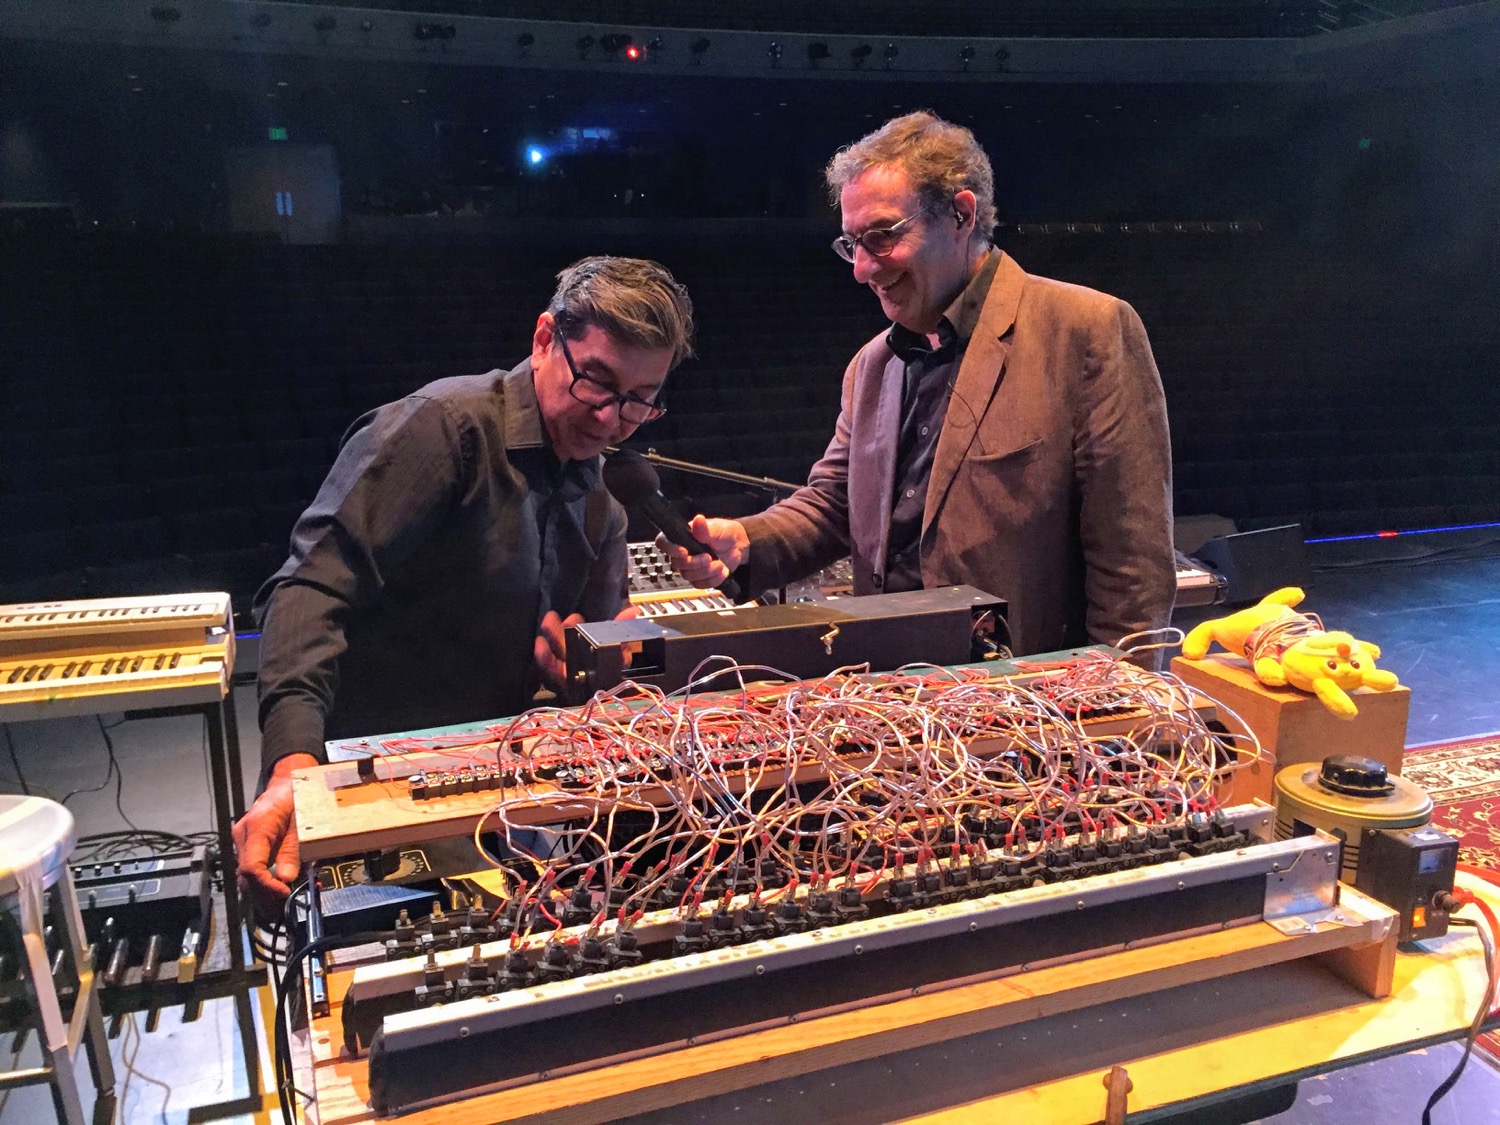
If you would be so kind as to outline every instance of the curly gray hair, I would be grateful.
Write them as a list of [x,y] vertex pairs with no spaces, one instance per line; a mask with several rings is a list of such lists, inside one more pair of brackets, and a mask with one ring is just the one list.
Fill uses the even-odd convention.
[[969,129],[948,122],[923,109],[897,118],[836,153],[824,171],[833,204],[837,206],[844,186],[871,167],[894,164],[905,170],[921,200],[924,212],[932,216],[948,210],[955,195],[966,188],[976,196],[976,230],[987,234],[997,225],[992,169],[988,158]]

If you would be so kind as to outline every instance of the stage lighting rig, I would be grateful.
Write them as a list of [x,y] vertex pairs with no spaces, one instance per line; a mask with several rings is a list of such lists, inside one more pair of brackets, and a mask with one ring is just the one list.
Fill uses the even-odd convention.
[[861,69],[872,53],[873,49],[869,44],[862,44],[853,48],[850,53],[852,62],[855,69]]

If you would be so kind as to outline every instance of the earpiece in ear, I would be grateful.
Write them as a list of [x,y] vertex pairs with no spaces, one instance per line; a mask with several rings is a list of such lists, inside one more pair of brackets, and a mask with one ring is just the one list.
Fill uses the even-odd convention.
[[958,227],[962,227],[965,220],[963,214],[955,208],[954,216]]

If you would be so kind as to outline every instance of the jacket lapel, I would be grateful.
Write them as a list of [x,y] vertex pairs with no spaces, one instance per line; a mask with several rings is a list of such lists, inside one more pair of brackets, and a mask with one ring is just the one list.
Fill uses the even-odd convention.
[[971,447],[1002,380],[1010,343],[1004,339],[1013,327],[1026,276],[1015,260],[1002,253],[989,293],[962,360],[937,445],[924,508],[923,535],[936,518],[957,473]]

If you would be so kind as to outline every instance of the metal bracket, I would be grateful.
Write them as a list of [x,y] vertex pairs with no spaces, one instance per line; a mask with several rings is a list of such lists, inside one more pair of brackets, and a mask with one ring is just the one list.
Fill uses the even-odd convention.
[[1337,905],[1337,867],[1340,851],[1338,840],[1319,832],[1319,845],[1290,857],[1284,867],[1278,861],[1266,878],[1266,889],[1262,916],[1267,920],[1295,916],[1305,917],[1313,913],[1335,909]]
[[1353,928],[1363,924],[1365,920],[1354,917],[1348,912],[1338,907],[1301,914],[1265,919],[1269,924],[1285,935],[1296,936],[1314,933],[1321,927],[1334,926]]

